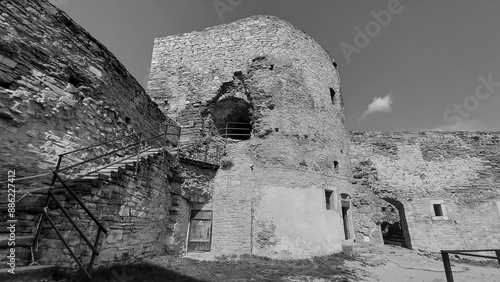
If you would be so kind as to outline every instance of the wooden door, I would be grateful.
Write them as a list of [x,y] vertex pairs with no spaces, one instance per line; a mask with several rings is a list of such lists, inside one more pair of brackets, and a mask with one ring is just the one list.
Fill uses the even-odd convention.
[[195,210],[191,212],[190,228],[189,235],[188,247],[188,251],[210,251],[211,245],[212,221],[212,211],[207,211]]

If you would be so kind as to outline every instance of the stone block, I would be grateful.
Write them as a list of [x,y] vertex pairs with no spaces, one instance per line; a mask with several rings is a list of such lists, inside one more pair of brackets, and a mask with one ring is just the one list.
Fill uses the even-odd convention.
[[107,235],[106,242],[110,244],[118,242],[123,240],[123,229],[111,229],[110,233]]

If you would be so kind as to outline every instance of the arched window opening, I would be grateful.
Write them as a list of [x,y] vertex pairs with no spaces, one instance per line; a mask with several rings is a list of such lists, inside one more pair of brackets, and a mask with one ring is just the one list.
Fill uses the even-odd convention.
[[251,108],[249,103],[243,99],[239,98],[231,97],[216,102],[210,106],[210,111],[213,119],[218,131],[221,136],[239,140],[246,140],[250,139],[252,130],[251,121]]

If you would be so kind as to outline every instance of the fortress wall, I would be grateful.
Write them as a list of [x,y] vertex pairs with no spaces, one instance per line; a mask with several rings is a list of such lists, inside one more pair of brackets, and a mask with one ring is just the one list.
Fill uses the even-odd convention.
[[[213,148],[219,146],[219,157],[225,153],[224,162],[231,165],[219,169],[213,180],[213,196],[202,209],[213,211],[212,250],[213,255],[251,253],[275,257],[302,257],[342,250],[341,243],[344,238],[339,193],[351,193],[349,151],[347,133],[345,129],[343,107],[338,70],[325,50],[310,37],[287,22],[271,16],[255,16],[231,23],[185,34],[155,39],[148,92],[165,114],[175,119],[183,128],[183,141],[192,144],[183,148],[187,158],[219,162]],[[220,130],[221,117],[240,118],[244,109],[239,105],[247,105],[252,128],[250,140],[231,139],[226,147]],[[326,210],[325,189],[334,192],[336,204],[332,210]]]
[[[229,91],[224,83],[239,83],[240,79],[234,76],[235,72],[246,74],[250,63],[257,57],[268,56],[280,60],[289,60],[293,65],[300,66],[301,73],[304,77],[303,85],[296,85],[308,93],[314,93],[309,100],[317,108],[334,112],[331,122],[337,127],[343,127],[344,116],[338,71],[332,64],[332,59],[324,49],[308,35],[287,22],[271,16],[255,16],[234,22],[184,34],[164,37],[155,39],[148,89],[148,93],[166,115],[173,118],[183,126],[185,141],[195,142],[206,135],[207,125],[203,113],[205,106],[215,98],[218,93]],[[330,87],[336,91],[338,101],[335,107],[331,107]],[[241,90],[245,91],[243,85]]]
[[[500,201],[500,157],[499,134],[495,132],[351,132],[351,157],[354,180],[358,182],[356,189],[360,191],[372,191],[380,198],[392,199],[401,202],[404,206],[413,248],[437,251],[441,249],[468,249],[491,248],[497,246],[500,239]],[[448,218],[436,218],[432,204],[443,204],[443,214]]]
[[[17,178],[29,176],[52,170],[56,166],[57,154],[101,141],[148,128],[166,120],[156,105],[151,100],[144,90],[117,59],[100,43],[74,22],[64,13],[45,0],[22,0],[18,1],[0,1],[0,131],[0,164],[3,176],[8,174],[4,170],[16,170]],[[108,148],[95,148],[95,152]],[[39,184],[41,179],[34,179],[35,183]],[[111,148],[121,144],[112,144]]]
[[[106,180],[104,178],[68,184],[100,222],[111,229],[109,234],[101,233],[98,249],[101,253],[96,259],[96,265],[106,266],[110,264],[135,262],[141,259],[174,252],[180,248],[173,243],[172,238],[178,233],[176,223],[179,197],[189,198],[188,193],[180,184],[181,180],[177,171],[171,166],[172,158],[167,162],[162,162],[158,159],[151,157],[142,161],[139,166],[139,173],[135,176],[135,168],[120,169]],[[16,203],[18,221],[16,225],[16,266],[25,266],[31,261],[30,250],[41,214],[39,210],[45,205],[46,195],[35,193],[26,196]],[[35,260],[41,264],[53,264],[65,268],[78,268],[76,264],[46,218],[42,224]],[[52,199],[49,206],[49,215],[77,257],[83,261],[84,265],[88,265],[92,254],[91,250]],[[71,196],[63,189],[55,188],[54,193],[59,201],[89,240],[93,243],[97,232],[97,226]],[[9,267],[6,263],[9,249],[1,248],[0,268]],[[7,212],[0,215],[0,222],[7,220]]]

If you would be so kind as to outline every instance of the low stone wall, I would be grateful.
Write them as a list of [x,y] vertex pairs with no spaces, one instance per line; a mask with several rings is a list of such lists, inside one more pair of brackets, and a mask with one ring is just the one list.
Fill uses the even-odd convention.
[[[500,134],[496,132],[351,132],[351,144],[350,148],[353,173],[353,181],[362,195],[375,195],[378,200],[367,204],[355,215],[359,225],[371,227],[382,218],[380,214],[380,200],[385,200],[394,205],[406,215],[401,220],[406,238],[410,240],[413,248],[437,251],[441,249],[472,249],[497,247],[500,239],[500,224],[498,220],[500,212],[500,148],[499,144]],[[438,216],[434,208],[435,204],[440,206],[442,215]],[[366,234],[366,228],[357,231]]]

